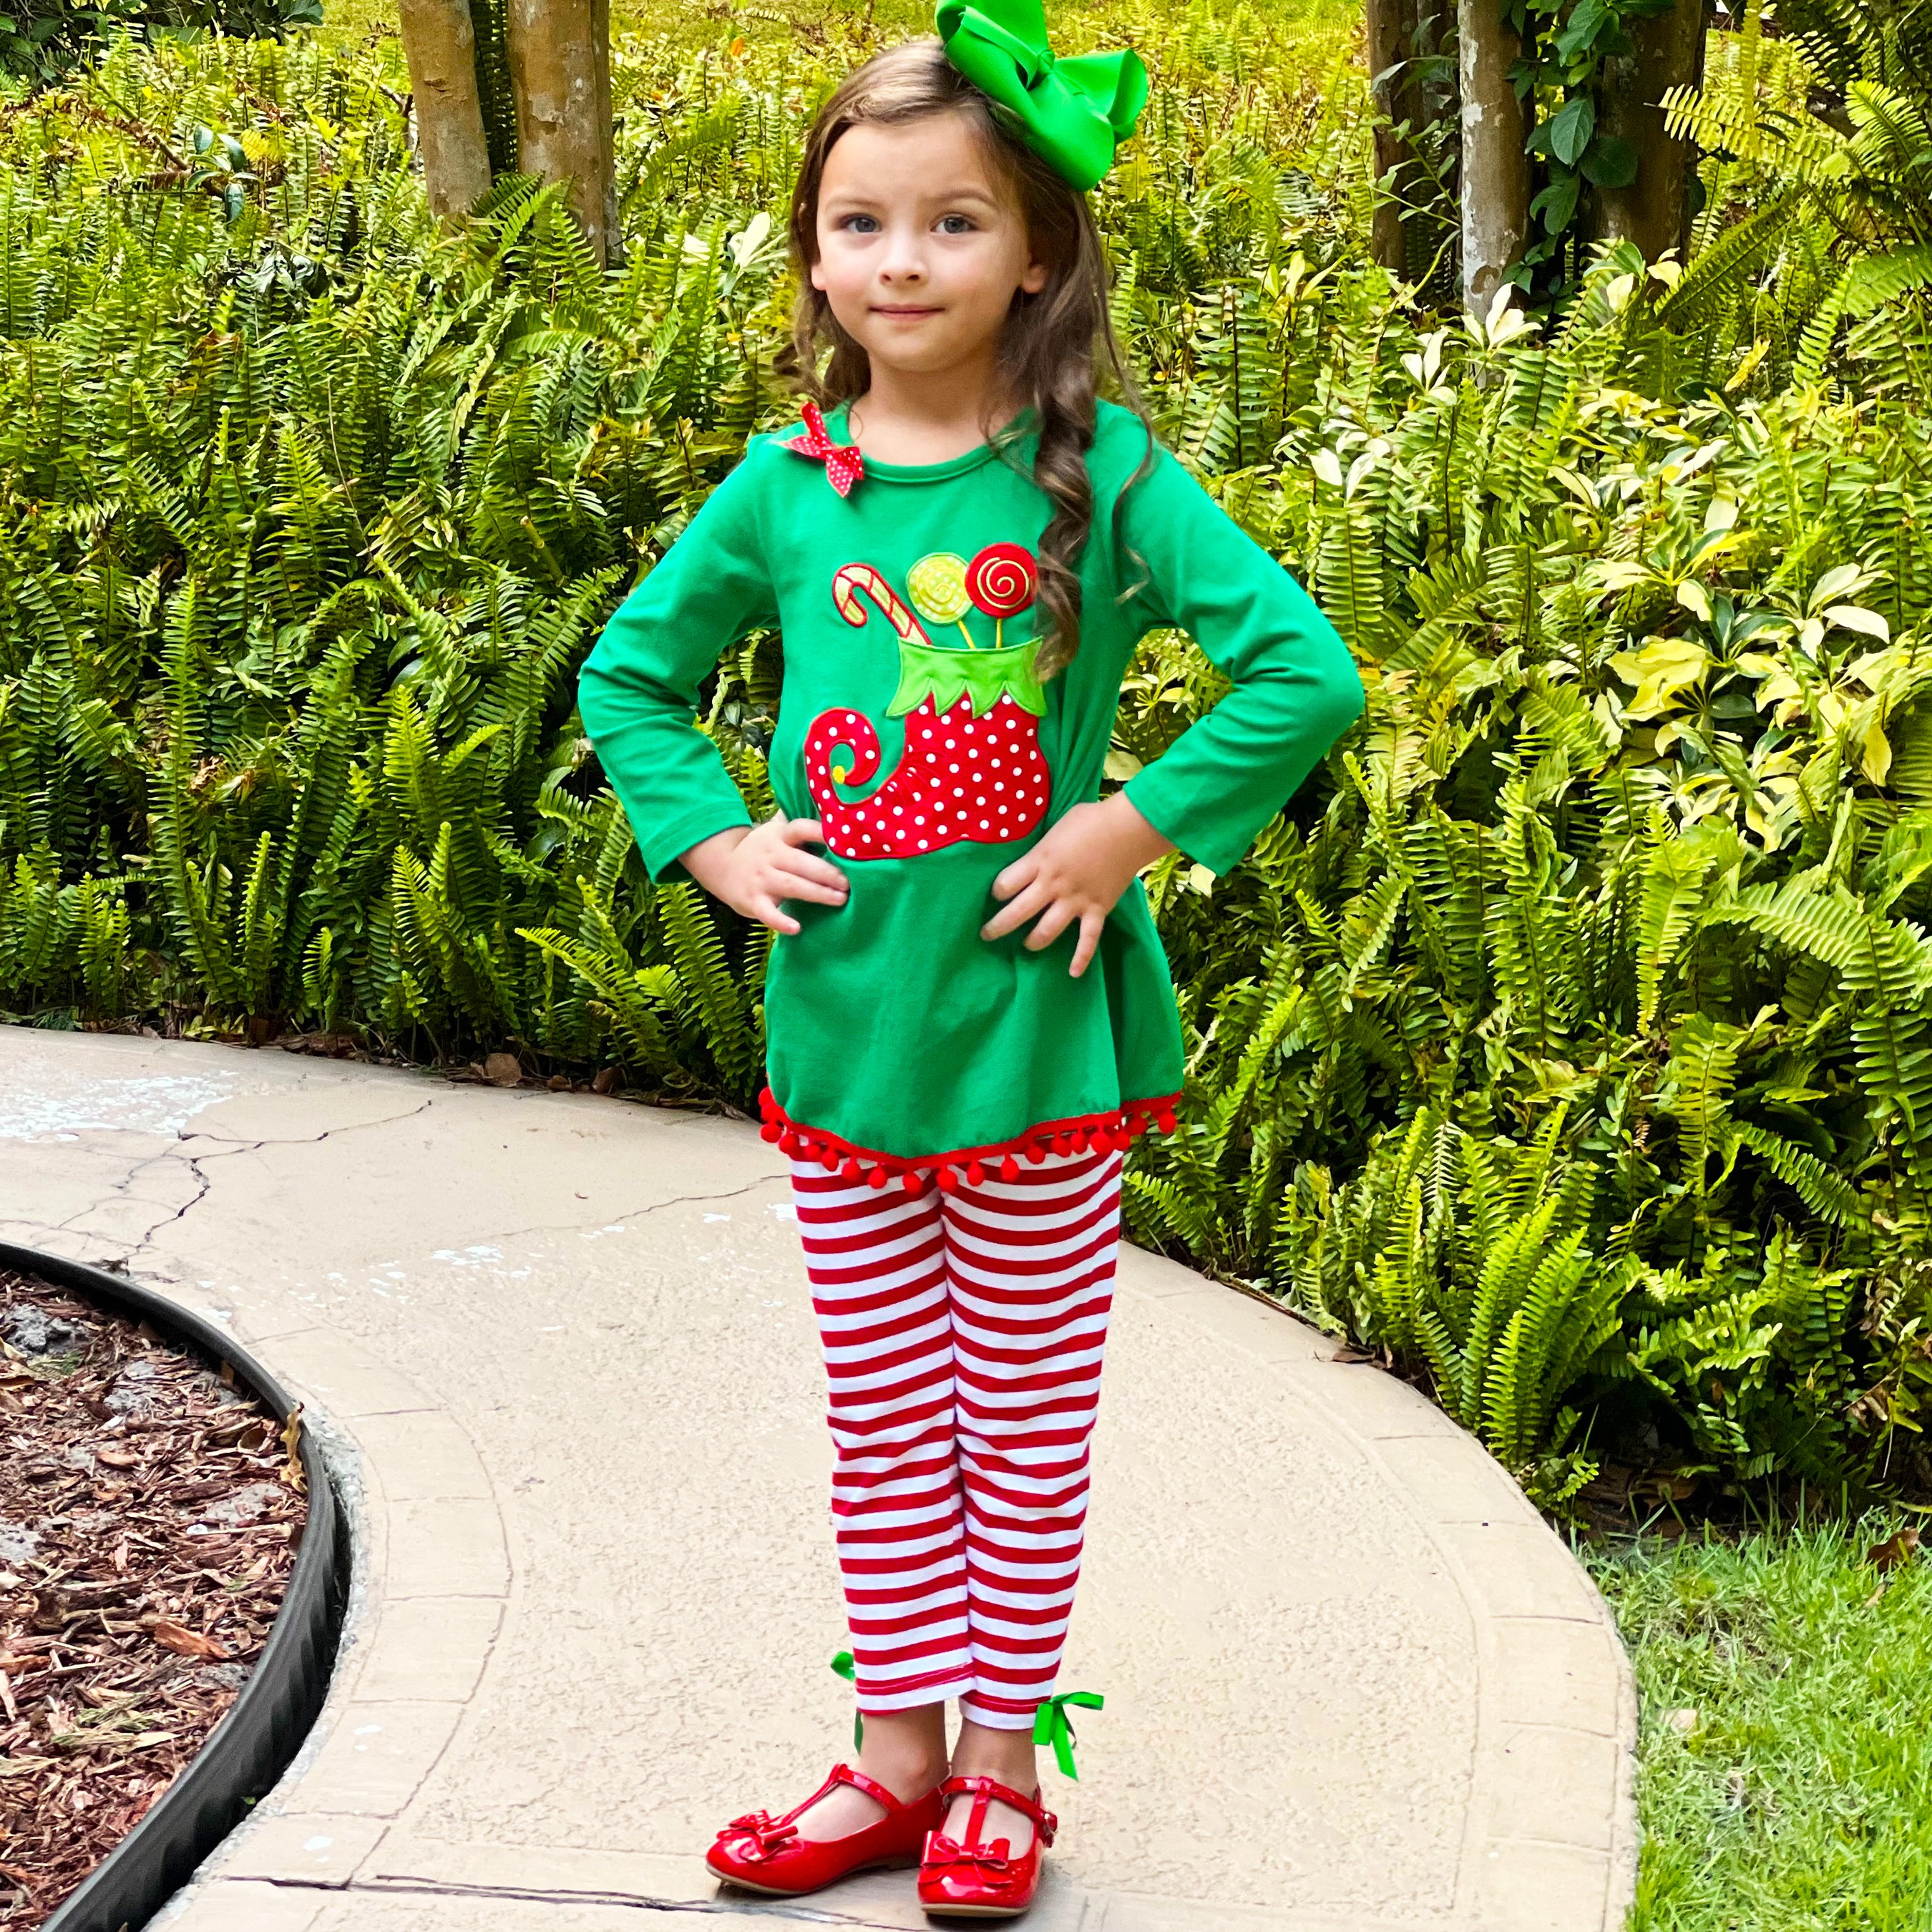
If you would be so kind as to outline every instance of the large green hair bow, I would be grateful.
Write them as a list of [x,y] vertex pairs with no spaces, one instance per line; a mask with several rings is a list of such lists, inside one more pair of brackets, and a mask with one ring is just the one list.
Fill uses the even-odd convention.
[[1056,58],[1049,45],[1041,0],[940,0],[936,28],[951,63],[1016,120],[1016,134],[1075,187],[1083,191],[1096,186],[1112,166],[1116,145],[1131,136],[1148,94],[1148,78],[1141,58],[1131,50]]

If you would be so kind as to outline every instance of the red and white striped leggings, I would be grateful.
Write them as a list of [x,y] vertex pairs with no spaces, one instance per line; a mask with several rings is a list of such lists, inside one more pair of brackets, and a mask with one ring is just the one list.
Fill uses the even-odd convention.
[[1018,1179],[913,1195],[848,1180],[811,1162],[794,1162],[794,1191],[830,1380],[830,1420],[836,1447],[832,1508],[862,1711],[898,1711],[958,1697],[963,1714],[990,1727],[1024,1729],[1054,1686],[1077,1581],[1088,1488],[1088,1443],[1096,1411],[1118,1249],[1121,1154],[1103,1150],[1021,1165]]

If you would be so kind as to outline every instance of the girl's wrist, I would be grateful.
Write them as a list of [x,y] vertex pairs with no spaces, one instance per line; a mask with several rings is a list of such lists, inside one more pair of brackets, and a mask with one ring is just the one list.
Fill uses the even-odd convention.
[[1124,854],[1132,860],[1132,870],[1136,874],[1175,849],[1174,844],[1150,823],[1123,789],[1101,802],[1101,809],[1110,817],[1109,832],[1120,842]]
[[752,827],[734,826],[707,837],[680,855],[680,862],[687,873],[704,890],[716,897],[729,897],[722,889],[737,848],[750,836]]

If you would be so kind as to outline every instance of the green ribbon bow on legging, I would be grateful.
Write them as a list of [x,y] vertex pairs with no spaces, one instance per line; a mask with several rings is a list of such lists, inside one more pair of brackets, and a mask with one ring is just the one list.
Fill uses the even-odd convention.
[[[856,1686],[856,1664],[853,1653],[848,1651],[842,1651],[836,1654],[830,1666],[835,1673]],[[862,1714],[854,1710],[854,1738],[855,1751],[862,1749],[863,1723]]]
[[[1099,1694],[1077,1691],[1057,1694],[1044,1700],[1036,1708],[1033,1736],[1035,1744],[1051,1744],[1060,1772],[1071,1780],[1078,1781],[1072,1746],[1077,1739],[1065,1707],[1070,1706],[1098,1711],[1104,1708],[1104,1697]],[[853,1652],[841,1650],[831,1660],[830,1667],[835,1674],[856,1685],[856,1664]],[[854,1734],[855,1750],[862,1749],[863,1714],[855,1712]]]
[[1112,168],[1118,143],[1130,137],[1148,96],[1149,82],[1144,64],[1131,49],[1057,58],[1049,46],[1041,0],[941,0],[936,13],[936,28],[951,63],[1012,118],[1015,134],[1078,190],[1090,190]]
[[1104,1698],[1101,1694],[1076,1691],[1052,1696],[1037,1707],[1033,1735],[1035,1744],[1051,1744],[1060,1772],[1070,1779],[1078,1781],[1072,1749],[1076,1738],[1065,1707],[1070,1706],[1096,1710],[1104,1708]]

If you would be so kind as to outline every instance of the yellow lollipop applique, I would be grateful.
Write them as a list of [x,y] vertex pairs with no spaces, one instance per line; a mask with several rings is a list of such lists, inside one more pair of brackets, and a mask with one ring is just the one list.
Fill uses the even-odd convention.
[[914,565],[906,580],[911,601],[920,615],[934,624],[958,623],[970,649],[976,647],[962,620],[973,606],[966,585],[968,567],[965,560],[950,552],[928,554]]

